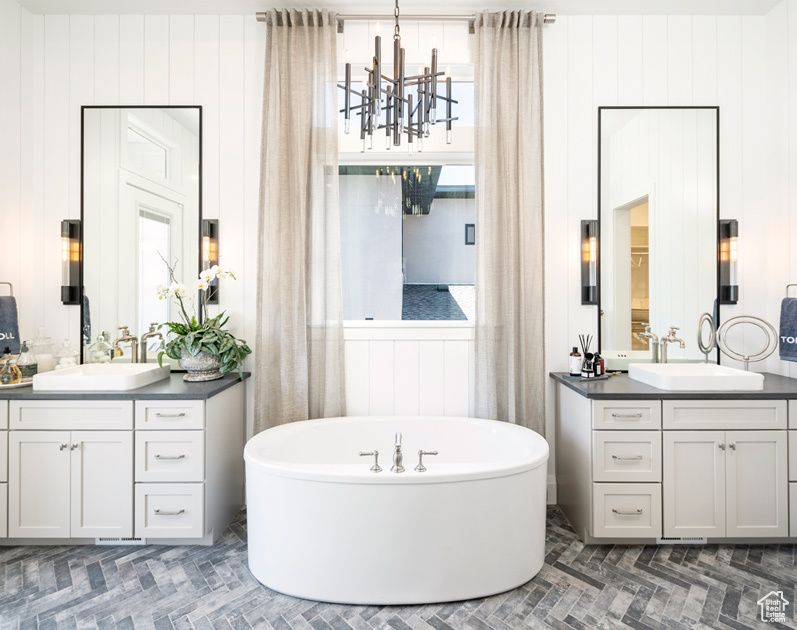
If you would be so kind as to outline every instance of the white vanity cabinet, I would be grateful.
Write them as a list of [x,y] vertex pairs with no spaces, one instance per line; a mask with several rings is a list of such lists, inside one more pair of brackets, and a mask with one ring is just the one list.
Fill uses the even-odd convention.
[[[170,384],[162,384],[153,399],[141,394],[134,400],[118,400],[109,395],[88,394],[80,399],[58,400],[51,396],[18,396],[0,402],[0,538],[7,538],[2,544],[35,544],[37,540],[89,543],[102,539],[171,544],[212,544],[243,506],[244,479],[245,385],[231,375],[222,380],[193,389],[175,374]],[[209,392],[204,396],[187,397],[198,391]],[[183,396],[170,396],[169,390],[177,390]]]
[[[581,539],[588,543],[631,542],[640,539],[781,539],[797,535],[797,429],[797,401],[761,399],[676,399],[672,397],[655,400],[589,398],[560,381],[558,388],[556,477],[558,503]],[[618,388],[629,390],[634,383],[617,378]]]
[[669,537],[745,538],[750,537],[788,537],[788,519],[787,435],[785,431],[757,431],[664,431],[664,536]]
[[[10,406],[8,532],[10,538],[70,538],[131,537],[133,533],[132,502],[133,443],[132,438],[133,409],[131,401],[83,401],[76,403],[65,401],[34,400],[30,401],[12,401]],[[99,430],[78,430],[84,427]]]
[[12,431],[10,438],[9,536],[13,538],[70,538],[131,537],[133,533],[132,512],[132,463],[133,453],[132,436],[129,431]]

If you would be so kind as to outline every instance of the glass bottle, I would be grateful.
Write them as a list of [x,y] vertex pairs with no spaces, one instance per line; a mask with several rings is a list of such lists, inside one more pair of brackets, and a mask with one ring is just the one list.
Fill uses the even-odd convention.
[[36,338],[30,341],[30,347],[37,360],[38,366],[37,373],[43,373],[53,370],[56,362],[53,356],[54,347],[52,339],[46,335],[44,328],[40,326]]
[[20,354],[17,360],[17,366],[19,367],[21,374],[22,382],[32,382],[33,376],[37,373],[38,365],[36,358],[28,346],[28,342],[23,341]]
[[14,359],[10,352],[10,348],[6,347],[3,355],[0,361],[2,361],[2,369],[0,369],[0,386],[20,384],[21,380],[21,373],[19,369],[15,364]]

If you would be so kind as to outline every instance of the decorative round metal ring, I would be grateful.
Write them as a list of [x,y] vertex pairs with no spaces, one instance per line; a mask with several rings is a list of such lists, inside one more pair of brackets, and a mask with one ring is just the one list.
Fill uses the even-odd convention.
[[[705,362],[708,363],[708,358],[711,351],[714,347],[716,342],[716,328],[714,320],[711,314],[707,313],[703,313],[699,318],[697,336],[697,341],[699,349],[705,356]],[[704,324],[708,322],[710,329],[710,336],[707,344],[703,344],[703,336]]]
[[[755,362],[763,360],[770,356],[778,348],[778,335],[777,331],[772,324],[758,317],[742,315],[731,318],[722,324],[717,332],[717,342],[720,349],[728,356],[734,359],[744,362],[746,370],[750,362]],[[736,351],[728,347],[727,342],[727,336],[731,329],[736,326],[743,324],[751,324],[762,330],[767,338],[767,343],[759,352],[747,355]]]

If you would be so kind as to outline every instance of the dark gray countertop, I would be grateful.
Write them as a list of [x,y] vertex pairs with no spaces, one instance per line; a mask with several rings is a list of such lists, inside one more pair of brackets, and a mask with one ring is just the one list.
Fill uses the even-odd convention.
[[682,400],[695,399],[717,400],[786,399],[797,399],[797,380],[765,372],[764,387],[763,391],[673,391],[659,389],[629,378],[627,373],[617,375],[605,380],[591,381],[577,381],[566,378],[564,373],[550,373],[550,377],[589,399],[604,400],[611,399],[615,400],[676,399]]
[[[35,391],[32,387],[17,388],[5,390],[0,389],[0,400],[161,400],[203,400],[211,398],[241,381],[237,372],[226,374],[222,379],[206,382],[187,382],[183,380],[184,373],[171,373],[170,378],[140,388],[127,391],[71,391],[67,392],[57,391]],[[250,377],[250,372],[244,372],[244,380]]]

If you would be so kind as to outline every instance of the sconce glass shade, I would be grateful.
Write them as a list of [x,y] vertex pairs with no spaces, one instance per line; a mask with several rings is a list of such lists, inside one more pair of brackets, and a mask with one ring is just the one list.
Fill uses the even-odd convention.
[[61,225],[61,264],[62,270],[61,293],[61,302],[66,305],[80,305],[80,271],[81,249],[81,220],[62,220]]
[[581,303],[585,305],[596,305],[598,301],[597,274],[598,252],[598,220],[581,220],[581,282],[582,288]]
[[[219,263],[218,236],[218,220],[203,219],[201,233],[201,269],[206,270]],[[219,293],[218,279],[214,279],[211,283],[208,290],[208,304],[219,304]]]
[[720,282],[720,304],[736,304],[739,298],[738,275],[738,220],[721,220],[719,226],[719,242]]

